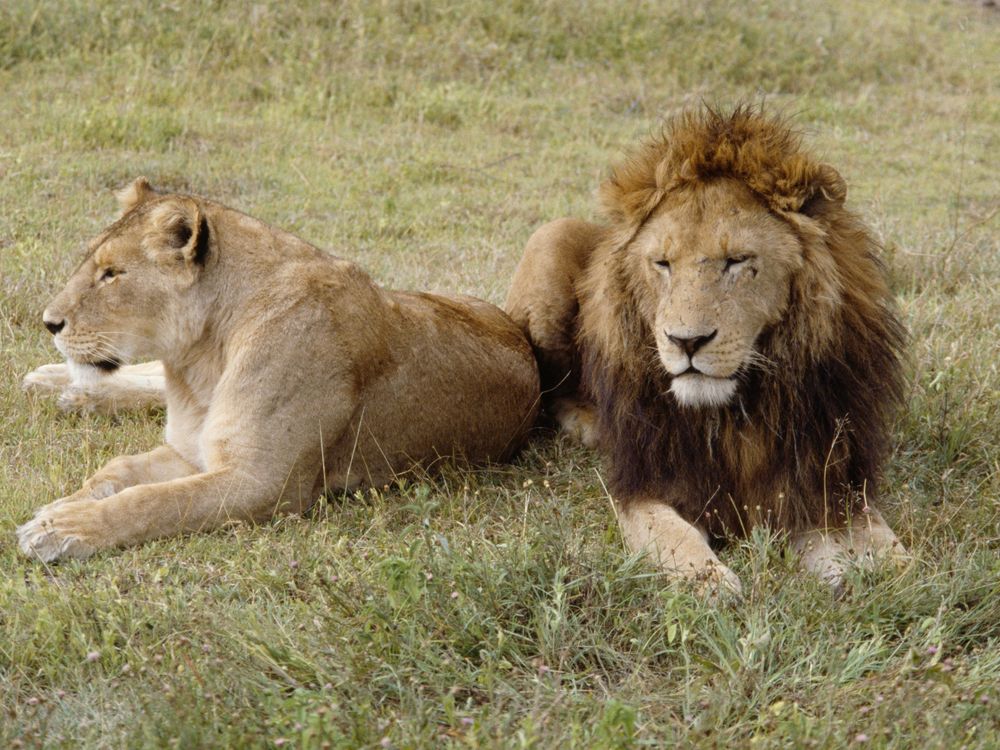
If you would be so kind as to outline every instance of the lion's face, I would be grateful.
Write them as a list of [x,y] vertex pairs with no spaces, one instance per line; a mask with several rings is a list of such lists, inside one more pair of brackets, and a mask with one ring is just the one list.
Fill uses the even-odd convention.
[[110,372],[129,360],[161,357],[177,345],[177,339],[191,326],[184,324],[193,311],[186,294],[198,276],[194,262],[199,225],[206,232],[201,244],[207,241],[207,227],[198,220],[198,208],[193,202],[170,200],[132,209],[89,244],[86,257],[63,289],[46,307],[42,319],[54,336],[56,346],[72,364]]
[[671,391],[680,404],[693,407],[726,405],[734,396],[740,376],[752,365],[767,366],[754,344],[763,330],[779,321],[788,307],[791,278],[802,265],[802,252],[798,239],[787,224],[767,210],[740,181],[733,179],[721,179],[669,195],[645,224],[628,249],[641,279],[643,313],[655,337],[657,352],[664,368],[673,376]]

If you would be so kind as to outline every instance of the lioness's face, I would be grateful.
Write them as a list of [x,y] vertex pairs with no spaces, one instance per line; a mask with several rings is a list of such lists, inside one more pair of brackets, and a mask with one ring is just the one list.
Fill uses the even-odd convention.
[[43,322],[53,334],[56,346],[72,364],[109,371],[130,360],[162,357],[175,337],[182,290],[191,284],[192,276],[184,261],[183,250],[192,237],[178,211],[170,212],[168,203],[146,206],[127,214],[89,244],[86,257],[63,289],[43,311]]
[[672,377],[671,391],[680,404],[695,407],[725,405],[735,396],[740,375],[753,365],[766,365],[754,346],[762,330],[780,320],[788,306],[791,277],[802,264],[802,251],[797,238],[788,225],[761,205],[746,186],[736,180],[722,179],[668,196],[629,246],[648,290],[644,312],[653,331],[660,360]]

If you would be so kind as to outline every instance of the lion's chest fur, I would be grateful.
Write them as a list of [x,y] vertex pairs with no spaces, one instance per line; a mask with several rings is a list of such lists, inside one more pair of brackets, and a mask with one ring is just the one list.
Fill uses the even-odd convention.
[[789,465],[782,445],[789,437],[784,429],[763,424],[742,413],[721,414],[714,411],[696,416],[680,412],[667,424],[674,435],[673,448],[660,457],[658,468],[643,470],[649,477],[662,473],[670,488],[671,502],[684,518],[698,522],[713,533],[742,535],[757,524],[781,527],[798,526],[794,504],[790,502],[796,494],[796,464]]
[[695,409],[682,407],[672,400],[665,376],[637,379],[590,356],[586,369],[588,387],[596,403],[605,452],[609,458],[610,486],[618,499],[627,503],[631,497],[652,497],[670,503],[684,519],[698,523],[714,534],[743,536],[758,523],[786,531],[841,518],[862,500],[862,492],[872,493],[880,457],[865,450],[866,414],[853,411],[848,404],[800,391],[797,398],[779,398],[781,384],[746,383],[736,403],[720,409]]

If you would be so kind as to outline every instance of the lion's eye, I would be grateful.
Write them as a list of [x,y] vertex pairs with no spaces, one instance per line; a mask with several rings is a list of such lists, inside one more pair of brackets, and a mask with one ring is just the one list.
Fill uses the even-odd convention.
[[654,265],[661,270],[666,271],[670,271],[670,262],[665,259],[654,260]]
[[750,255],[739,255],[735,256],[727,257],[725,261],[725,270],[728,271],[748,261],[753,259],[754,256]]
[[108,268],[102,273],[100,277],[100,281],[108,281],[120,275],[121,271],[112,268]]

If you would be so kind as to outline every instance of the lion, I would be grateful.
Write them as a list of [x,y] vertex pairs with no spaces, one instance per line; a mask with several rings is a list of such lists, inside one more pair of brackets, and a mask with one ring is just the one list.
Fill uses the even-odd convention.
[[[160,360],[166,403],[165,443],[150,452],[115,458],[87,480],[79,491],[45,506],[16,531],[22,551],[43,561],[86,557],[96,552],[189,532],[206,531],[234,522],[259,522],[277,513],[302,513],[326,491],[386,485],[415,467],[430,469],[447,456],[474,464],[506,460],[518,449],[536,419],[540,380],[532,350],[519,329],[500,309],[478,299],[383,290],[356,264],[327,254],[295,236],[212,201],[186,194],[159,194],[142,177],[120,196],[124,215],[90,243],[84,260],[42,315],[75,380],[89,382],[90,392],[100,393],[102,379],[133,360]],[[146,403],[156,403],[158,383],[149,382]],[[146,365],[145,377],[158,378],[159,365]],[[112,388],[129,395],[127,380]]]
[[839,586],[847,563],[885,555],[902,559],[905,551],[876,508],[877,488],[889,447],[891,417],[901,400],[905,330],[898,319],[873,234],[845,204],[846,184],[834,168],[811,157],[784,119],[741,105],[728,114],[706,107],[677,115],[615,167],[598,192],[607,220],[602,225],[566,217],[540,227],[528,242],[509,291],[505,309],[528,336],[539,360],[545,407],[563,429],[603,451],[621,531],[631,549],[647,553],[660,568],[675,576],[696,578],[718,590],[741,590],[738,578],[719,559],[708,542],[747,535],[759,523],[786,533],[804,568]]

